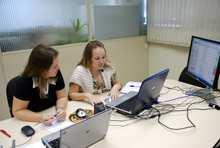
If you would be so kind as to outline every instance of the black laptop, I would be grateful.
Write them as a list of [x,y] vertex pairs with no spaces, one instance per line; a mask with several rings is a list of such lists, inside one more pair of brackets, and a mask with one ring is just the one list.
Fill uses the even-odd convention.
[[114,108],[120,113],[127,115],[137,115],[144,110],[152,107],[152,105],[157,103],[157,100],[160,95],[160,92],[168,75],[169,69],[165,69],[157,73],[146,78],[141,84],[139,92],[130,92],[122,96],[115,100],[110,102],[106,102],[106,106],[108,106],[112,108]]

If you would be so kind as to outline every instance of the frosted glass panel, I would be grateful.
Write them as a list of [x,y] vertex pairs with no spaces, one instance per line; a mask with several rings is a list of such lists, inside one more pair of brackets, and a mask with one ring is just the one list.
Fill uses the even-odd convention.
[[94,12],[94,23],[95,37],[98,39],[104,39],[115,38],[131,36],[135,36],[146,33],[146,29],[142,29],[147,26],[144,17],[146,18],[146,10],[146,0],[106,0],[105,2],[100,0],[94,0],[93,10]]
[[32,48],[37,44],[41,43],[49,45],[57,45],[84,41],[88,41],[88,32],[86,11],[85,0],[21,0],[1,0],[0,5],[0,46],[3,51],[7,51],[23,49],[28,49]]

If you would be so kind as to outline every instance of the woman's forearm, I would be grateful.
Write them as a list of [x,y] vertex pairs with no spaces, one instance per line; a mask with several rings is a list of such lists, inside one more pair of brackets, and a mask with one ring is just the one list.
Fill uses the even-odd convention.
[[57,100],[56,109],[61,109],[66,110],[68,102],[68,101],[67,97],[63,97],[61,98],[60,98]]
[[13,112],[14,117],[20,120],[34,122],[43,122],[43,115],[39,113],[33,112],[29,110],[25,109],[21,109],[23,110],[20,110]]
[[87,93],[82,93],[74,92],[69,94],[70,99],[78,101],[88,101],[90,98],[91,94]]

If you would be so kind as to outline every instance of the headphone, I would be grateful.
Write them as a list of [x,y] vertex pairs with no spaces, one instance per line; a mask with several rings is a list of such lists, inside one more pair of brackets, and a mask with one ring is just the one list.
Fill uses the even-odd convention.
[[94,115],[93,110],[89,109],[85,109],[79,108],[77,109],[76,110],[76,111],[69,115],[69,120],[75,123],[79,122],[84,119],[85,119],[93,115],[93,113]]
[[94,111],[90,109],[84,109],[80,108],[76,109],[77,110],[73,113],[69,115],[69,120],[75,123],[79,122],[79,121],[87,118],[93,116],[93,115],[103,111],[106,109],[106,106],[101,102],[94,104]]
[[88,116],[85,110],[81,108],[78,108],[75,112],[75,114],[78,118],[83,119],[87,117]]

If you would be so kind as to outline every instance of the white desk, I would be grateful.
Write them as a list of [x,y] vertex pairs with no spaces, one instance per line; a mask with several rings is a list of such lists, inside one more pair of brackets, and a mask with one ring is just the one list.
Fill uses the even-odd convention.
[[[158,148],[163,147],[167,148],[174,147],[193,148],[197,147],[202,148],[208,148],[213,146],[216,141],[220,138],[220,111],[215,110],[211,110],[201,111],[196,110],[194,111],[190,111],[189,116],[190,118],[196,126],[196,128],[192,128],[185,130],[175,131],[166,129],[157,122],[157,117],[151,119],[145,120],[139,120],[131,124],[124,127],[116,126],[111,126],[116,124],[121,125],[132,122],[133,121],[124,122],[120,122],[110,121],[109,129],[107,135],[104,140],[101,141],[90,147],[93,148],[120,148],[124,147],[129,148],[139,147],[137,148],[151,147]],[[0,128],[8,131],[15,138],[17,142],[16,144],[22,143],[27,139],[21,134],[20,130],[22,126],[28,124],[33,126],[37,123],[24,122],[11,118],[11,119],[0,121]],[[186,117],[186,112],[176,112],[174,113],[170,113],[162,116],[161,121],[167,125],[175,128],[182,127],[190,125],[189,124]],[[39,125],[35,126],[36,132],[33,137],[26,145],[40,141],[40,138],[50,132],[47,128],[43,128]],[[163,88],[160,100],[168,100],[184,95],[179,91],[171,90],[167,93],[167,89]],[[68,113],[73,112],[76,108],[80,107],[85,108],[92,108],[91,106],[85,103],[72,101],[68,105]],[[182,88],[189,87],[189,86],[174,80],[166,80],[165,86],[173,87],[174,86],[179,86]],[[8,138],[0,133],[0,144],[4,144],[4,147],[9,147],[9,142]],[[112,113],[112,120],[117,119],[126,119],[125,117],[116,113]],[[207,104],[204,102],[198,105],[194,105],[190,108],[207,108]],[[202,100],[196,97],[187,97],[186,102],[191,101]],[[54,108],[49,110],[42,113],[54,111]],[[183,101],[181,100],[183,99],[175,101],[178,102]],[[168,103],[176,103],[174,101]]]

